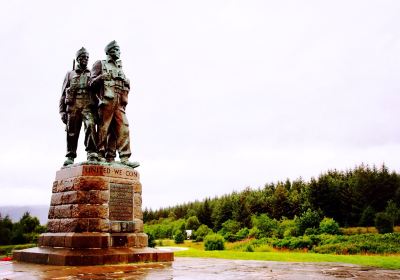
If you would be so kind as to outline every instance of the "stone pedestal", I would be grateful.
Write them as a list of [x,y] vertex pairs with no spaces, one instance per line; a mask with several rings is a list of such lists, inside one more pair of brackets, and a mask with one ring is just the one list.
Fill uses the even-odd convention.
[[80,164],[63,168],[57,172],[52,191],[51,205],[49,211],[47,228],[48,232],[39,236],[39,247],[14,252],[14,260],[57,265],[95,265],[113,263],[122,263],[142,261],[173,261],[173,253],[158,250],[147,247],[148,243],[147,235],[143,232],[143,216],[141,207],[142,201],[142,189],[139,174],[136,170],[122,165],[114,164]]

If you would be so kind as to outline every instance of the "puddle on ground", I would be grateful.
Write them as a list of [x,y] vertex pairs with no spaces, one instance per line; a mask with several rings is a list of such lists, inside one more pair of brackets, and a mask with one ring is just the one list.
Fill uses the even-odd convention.
[[51,266],[22,263],[0,262],[0,279],[16,279],[20,280],[41,279],[71,280],[80,279],[136,279],[140,280],[147,279],[178,279],[203,280],[212,279],[220,280],[285,279],[295,280],[344,279],[386,280],[395,279],[400,279],[400,270],[387,270],[340,263],[301,263],[233,260],[202,258],[176,258],[173,263],[152,263],[97,266],[69,267]]

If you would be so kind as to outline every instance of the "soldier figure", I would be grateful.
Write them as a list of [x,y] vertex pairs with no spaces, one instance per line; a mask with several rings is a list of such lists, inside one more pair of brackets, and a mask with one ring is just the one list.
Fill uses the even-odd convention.
[[97,161],[98,158],[96,144],[96,136],[94,116],[93,112],[95,108],[94,99],[92,96],[89,85],[90,79],[90,72],[87,68],[87,66],[89,55],[86,49],[82,47],[76,54],[77,68],[67,73],[62,87],[62,94],[59,105],[59,110],[62,121],[66,124],[67,140],[67,158],[64,163],[64,166],[73,164],[76,157],[76,153],[82,122],[84,123],[85,139],[84,138],[85,149],[87,152],[87,160],[92,161]]
[[98,152],[100,161],[113,161],[115,156],[115,149],[118,150],[121,163],[134,168],[140,165],[138,162],[129,162],[129,157],[131,156],[128,120],[125,113],[125,109],[128,102],[128,95],[130,88],[130,82],[126,77],[122,69],[122,64],[120,60],[120,49],[116,41],[112,41],[104,48],[107,56],[107,60],[97,61],[93,66],[90,84],[98,99],[98,113],[99,117],[98,130]]

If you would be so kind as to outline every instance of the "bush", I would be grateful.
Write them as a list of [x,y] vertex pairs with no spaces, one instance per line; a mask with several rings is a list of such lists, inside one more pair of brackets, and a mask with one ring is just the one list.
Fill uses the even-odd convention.
[[249,234],[249,229],[246,227],[241,229],[236,233],[235,238],[236,236],[236,240],[242,240],[246,238],[247,238],[247,237]]
[[249,232],[248,237],[251,237],[258,238],[260,234],[260,230],[256,227],[252,227]]
[[248,252],[254,252],[254,247],[253,249],[252,245],[248,244],[245,248],[245,250],[243,251]]
[[293,250],[296,249],[311,249],[315,244],[315,240],[308,236],[302,236],[298,237],[293,237],[289,238],[279,239],[273,242],[272,245],[277,248],[285,248]]
[[184,243],[185,237],[185,236],[182,231],[178,230],[178,232],[177,230],[174,236],[174,240],[176,244],[180,244]]
[[223,223],[222,222],[222,227],[219,233],[225,237],[226,236],[233,235],[237,233],[240,229],[240,223],[234,220],[228,220]]
[[155,236],[154,238],[154,233],[149,231],[150,232],[146,232],[146,233],[148,236],[148,246],[151,247],[155,247],[156,245]]
[[321,221],[320,213],[314,210],[308,209],[307,211],[303,213],[300,217],[295,219],[296,224],[298,232],[298,234],[303,235],[307,228],[318,228]]
[[284,218],[280,221],[279,226],[279,236],[280,238],[285,237],[289,237],[296,236],[297,234],[297,230],[296,223],[294,219],[288,219]]
[[225,250],[224,239],[220,234],[209,234],[211,235],[207,235],[205,238],[204,246],[206,251],[217,250]]
[[278,236],[278,229],[279,227],[278,222],[276,219],[272,219],[265,214],[262,214],[258,216],[252,216],[252,219],[251,219],[253,227],[257,227],[259,231],[259,233],[254,237],[258,238],[267,237]]
[[320,229],[314,228],[307,228],[304,233],[304,235],[308,235],[308,236],[312,235],[316,235],[320,233],[319,230]]
[[155,240],[156,239],[173,239],[174,233],[179,230],[183,232],[185,231],[185,227],[186,223],[184,219],[174,220],[170,218],[165,218],[158,220],[158,223],[148,224],[144,224],[145,229],[146,233],[147,232],[151,231],[154,235]]
[[206,236],[211,233],[213,233],[211,229],[206,225],[203,224],[198,227],[198,229],[194,232],[194,236],[196,236],[196,237],[195,241],[198,242],[203,241],[205,236]]
[[339,225],[334,219],[325,217],[320,223],[319,225],[319,229],[321,233],[332,234],[332,235],[339,234],[340,234],[340,230]]
[[376,214],[375,219],[375,227],[377,228],[378,232],[382,234],[385,233],[389,233],[393,232],[393,226],[392,219],[387,213],[383,212],[380,212]]
[[376,254],[399,253],[400,251],[400,233],[388,233],[386,234],[363,234],[346,236],[330,235],[320,235],[320,241],[318,245],[312,249],[313,251],[319,253],[349,254],[372,253]]
[[197,217],[196,216],[192,216],[187,219],[186,224],[185,226],[187,230],[197,230],[200,225],[200,223]]

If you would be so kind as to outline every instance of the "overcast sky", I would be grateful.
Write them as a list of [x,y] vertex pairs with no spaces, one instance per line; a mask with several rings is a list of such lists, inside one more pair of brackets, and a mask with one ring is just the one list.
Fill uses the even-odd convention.
[[[378,165],[385,163],[390,170],[400,171],[400,1],[250,1],[207,1],[13,1],[2,1],[0,16],[0,52],[2,56],[0,71],[1,108],[0,113],[0,206],[15,205],[49,204],[55,173],[63,164],[66,147],[64,126],[58,114],[58,103],[65,74],[71,68],[75,52],[83,46],[90,52],[89,65],[105,57],[104,46],[114,38],[120,45],[124,69],[132,84],[127,113],[130,124],[132,159],[141,162],[139,170],[143,187],[143,206],[157,208],[238,191],[248,186],[256,188],[278,180],[315,177],[330,169],[344,170],[361,164]],[[82,136],[79,143],[78,162],[86,158]]]

